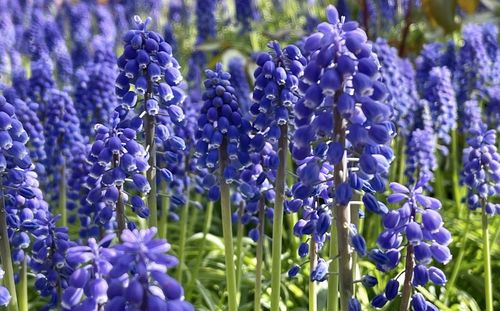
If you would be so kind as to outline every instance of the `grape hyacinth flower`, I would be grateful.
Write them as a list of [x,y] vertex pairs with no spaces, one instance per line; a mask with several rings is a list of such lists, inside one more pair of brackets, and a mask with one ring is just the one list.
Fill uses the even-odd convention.
[[[436,138],[432,130],[433,129],[415,129],[411,134],[409,142],[407,143],[406,154],[406,159],[405,174],[408,178],[410,184],[414,183],[418,180],[424,179],[429,180],[433,180],[434,176],[434,171],[437,167],[437,161],[435,156],[436,144]],[[429,184],[426,184],[426,190],[432,190]]]
[[69,19],[71,42],[72,43],[71,50],[71,57],[75,71],[79,68],[85,66],[90,58],[88,47],[92,36],[92,22],[89,4],[85,2],[79,2],[74,5],[68,5],[67,7]]
[[97,28],[97,32],[99,36],[105,37],[105,42],[110,45],[111,51],[115,45],[117,36],[117,28],[114,21],[113,11],[112,13],[110,6],[105,5],[97,3],[93,8],[95,16]]
[[[197,34],[196,38],[195,47],[208,41],[215,39],[217,35],[217,25],[216,12],[217,0],[197,0],[195,5],[196,25]],[[197,74],[200,74],[206,66],[207,60],[206,52],[195,49],[191,55],[191,62],[188,75],[188,80],[193,81]],[[201,81],[199,81],[201,86]]]
[[[446,278],[443,272],[438,268],[430,265],[433,260],[442,264],[448,263],[452,258],[448,245],[451,241],[451,234],[443,225],[443,220],[439,212],[441,205],[440,201],[424,194],[424,188],[428,180],[424,177],[411,188],[393,182],[390,186],[393,192],[386,200],[392,204],[402,204],[399,209],[391,210],[383,216],[384,231],[378,237],[377,242],[379,249],[374,249],[369,252],[369,258],[376,263],[377,269],[383,272],[388,272],[396,268],[401,260],[401,248],[404,239],[409,243],[402,247],[406,250],[404,280],[402,286],[402,295],[401,308],[406,310],[410,302],[414,308],[416,303],[436,308],[417,293],[411,297],[414,288],[418,286],[425,286],[430,281],[439,287],[446,283]],[[398,294],[400,285],[397,278],[389,281],[385,288],[385,292],[374,297],[371,303],[373,307],[381,308],[389,301],[395,299]],[[428,310],[425,307],[417,310]]]
[[80,132],[79,120],[71,98],[66,92],[53,88],[48,93],[47,101],[45,104],[45,122],[44,126],[45,146],[45,150],[47,154],[47,158],[44,164],[47,175],[52,177],[49,181],[47,187],[53,195],[49,198],[54,202],[58,202],[58,208],[61,214],[63,227],[67,221],[67,183],[71,168],[73,156],[72,149],[75,144],[83,143],[84,139]]
[[50,52],[55,60],[57,76],[59,83],[67,84],[71,80],[73,73],[73,65],[71,56],[66,46],[65,40],[63,36],[60,31],[59,26],[55,20],[46,19],[44,30],[48,48]]
[[[330,253],[332,270],[336,258],[339,256],[339,265],[341,308],[347,310],[349,302],[353,295],[353,282],[352,278],[349,230],[351,222],[350,203],[354,190],[365,190],[364,199],[367,209],[378,214],[385,213],[386,208],[376,200],[372,193],[385,191],[385,180],[393,155],[390,142],[395,133],[395,126],[391,123],[392,109],[385,101],[387,97],[386,87],[380,80],[378,61],[367,41],[367,34],[357,26],[357,22],[345,22],[345,18],[340,18],[337,11],[332,5],[327,8],[328,23],[318,24],[318,31],[307,38],[304,46],[306,53],[310,56],[299,85],[299,89],[304,95],[304,99],[297,102],[295,106],[295,121],[297,128],[293,136],[292,156],[297,160],[302,160],[310,156],[313,150],[311,143],[318,144],[320,159],[328,161],[334,168],[332,173],[334,182],[331,190],[329,203],[336,221],[335,226],[330,226],[331,232],[336,227],[338,231],[336,239],[331,238],[330,249],[334,249],[333,242],[338,242],[339,254]],[[332,284],[329,288],[329,305],[331,309],[335,303],[336,290]],[[301,192],[309,196],[313,195],[313,186],[303,187]],[[333,284],[338,276],[329,274],[329,283]],[[306,170],[311,177],[321,170]],[[357,162],[348,168],[348,158]]]
[[464,149],[464,154],[463,161],[464,165],[461,175],[461,182],[466,185],[468,191],[466,201],[471,210],[481,209],[482,219],[483,251],[484,278],[486,310],[493,310],[493,299],[490,245],[490,241],[488,228],[489,222],[489,217],[500,214],[500,205],[491,199],[500,195],[500,155],[497,150],[496,143],[496,132],[494,129],[488,130],[485,124],[481,123],[478,127],[470,129],[467,140],[468,148]]
[[35,287],[42,297],[50,297],[50,300],[46,307],[48,309],[58,306],[61,300],[59,293],[67,287],[68,280],[74,269],[73,265],[67,262],[65,256],[66,250],[76,244],[69,239],[69,231],[67,227],[59,227],[55,224],[59,220],[59,216],[54,217],[48,214],[39,217],[35,220],[36,228],[32,231],[36,238],[33,244],[29,265],[32,271],[36,273]]
[[445,66],[443,58],[444,60],[445,47],[443,43],[436,42],[432,42],[424,45],[421,50],[420,55],[416,58],[415,62],[416,68],[416,82],[420,95],[424,95],[426,83],[429,79],[429,75],[431,70],[435,67]]
[[382,79],[386,86],[390,96],[389,103],[393,107],[395,122],[398,127],[398,131],[403,137],[408,138],[413,120],[412,115],[412,111],[417,104],[418,100],[418,96],[416,93],[416,87],[413,80],[413,76],[414,70],[409,62],[398,57],[397,51],[394,47],[390,47],[386,40],[378,38],[372,48],[376,54],[381,64],[381,73]]
[[79,265],[70,277],[69,284],[63,294],[63,310],[70,310],[76,308],[83,310],[96,309],[100,306],[105,310],[135,309],[140,310],[194,310],[192,305],[183,300],[183,288],[175,279],[166,274],[167,270],[177,265],[178,261],[174,256],[166,254],[170,249],[170,245],[164,240],[154,238],[157,232],[156,228],[140,230],[125,230],[121,235],[121,243],[109,247],[114,235],[108,235],[98,243],[92,237],[88,242],[88,246],[78,246],[68,249],[67,254],[68,260]]
[[272,49],[272,53],[260,53],[256,58],[258,66],[254,73],[255,81],[253,96],[254,103],[249,110],[255,117],[253,127],[258,131],[252,139],[255,145],[262,145],[265,140],[269,141],[278,152],[276,176],[274,186],[275,197],[274,204],[272,263],[273,261],[271,309],[278,309],[280,293],[281,263],[282,232],[286,183],[286,167],[288,143],[288,133],[292,128],[293,124],[291,120],[292,110],[298,99],[298,77],[302,74],[306,60],[296,46],[290,45],[283,49],[277,42],[271,42],[268,47]]
[[241,27],[241,32],[243,33],[247,32],[251,30],[251,22],[258,20],[259,16],[257,9],[256,4],[254,0],[235,0],[236,18]]
[[[109,228],[114,215],[118,226],[118,232],[121,233],[126,227],[125,207],[127,203],[131,205],[133,212],[142,218],[147,218],[150,213],[149,207],[145,204],[142,197],[148,194],[151,190],[151,186],[144,174],[148,169],[147,154],[143,146],[136,141],[138,128],[122,128],[117,126],[118,120],[116,112],[110,127],[99,124],[95,126],[96,137],[87,159],[92,165],[86,182],[89,189],[86,200],[89,206],[81,211],[82,216],[91,216],[91,223],[96,224],[105,228]],[[125,189],[129,190],[134,194],[129,197]]]
[[40,179],[44,180],[46,176],[44,164],[46,160],[45,143],[44,129],[36,113],[38,110],[38,104],[30,100],[30,98],[26,96],[25,101],[22,98],[18,97],[18,92],[12,88],[11,88],[4,91],[4,95],[8,102],[14,103],[18,117],[27,133],[30,139],[27,144],[28,148],[30,151],[30,157],[35,167],[35,171]]
[[[36,175],[32,170],[33,167],[26,144],[29,138],[21,123],[15,115],[15,107],[0,95],[0,130],[1,136],[0,171],[0,256],[3,268],[5,272],[4,284],[11,296],[8,309],[13,310],[17,309],[18,298],[14,281],[14,264],[19,265],[24,264],[26,259],[25,251],[31,244],[29,234],[33,228],[39,227],[35,224],[37,219],[49,213],[47,204],[43,200]],[[25,305],[27,297],[22,297],[19,303]],[[27,273],[25,269],[20,278],[25,280]]]
[[[158,33],[148,30],[151,19],[147,19],[143,22],[137,15],[134,19],[135,27],[127,32],[124,36],[124,52],[118,59],[119,74],[116,81],[116,92],[122,104],[116,109],[120,114],[120,119],[125,123],[127,118],[134,119],[134,112],[138,113],[140,118],[144,119],[143,131],[144,137],[144,144],[149,154],[148,162],[149,166],[146,173],[151,189],[148,195],[147,205],[150,211],[149,221],[151,226],[157,226],[157,187],[156,182],[157,168],[156,157],[157,151],[156,134],[158,125],[164,124],[169,127],[181,124],[184,120],[184,113],[180,105],[184,102],[185,96],[179,85],[183,79],[178,62],[172,55],[172,48]],[[168,145],[174,153],[185,144],[179,137],[173,137],[172,143]],[[170,150],[161,150],[165,152]]]
[[243,112],[249,112],[252,103],[250,98],[251,94],[250,87],[247,78],[245,60],[241,57],[234,57],[229,60],[228,66],[228,71],[231,76],[230,81],[234,88],[237,96],[240,107]]
[[500,213],[500,205],[491,202],[491,198],[500,194],[500,156],[495,145],[496,139],[496,134],[495,130],[488,130],[483,122],[469,130],[469,136],[467,140],[468,146],[464,151],[463,161],[464,165],[461,178],[462,182],[468,187],[467,202],[468,206],[472,210],[483,208],[486,214],[492,216]]
[[442,145],[441,148],[442,153],[446,155],[448,151],[446,146],[451,142],[450,132],[457,128],[457,104],[454,90],[451,83],[451,72],[445,67],[434,67],[429,74],[429,79],[425,85],[425,93],[424,98],[428,101],[433,123],[433,127],[436,136]]
[[112,111],[117,107],[117,102],[115,92],[115,82],[117,75],[116,61],[112,46],[109,45],[104,37],[96,37],[93,42],[93,47],[94,53],[92,62],[88,63],[85,67],[78,70],[76,75],[78,82],[75,92],[75,107],[77,111],[80,122],[80,126],[83,136],[90,136],[92,128],[95,124],[108,124]]
[[229,310],[237,310],[235,269],[233,259],[231,220],[231,211],[229,191],[229,185],[237,180],[239,170],[250,164],[250,148],[262,148],[262,146],[254,145],[247,133],[250,129],[250,123],[242,118],[234,89],[230,82],[230,74],[222,70],[222,65],[217,63],[215,71],[206,70],[207,79],[204,83],[206,89],[202,96],[204,101],[198,121],[197,141],[195,149],[195,155],[198,159],[197,164],[200,168],[207,168],[212,175],[206,175],[212,180],[207,180],[208,198],[213,201],[221,200],[222,217],[227,271],[226,277],[229,295]]
[[457,82],[460,87],[457,91],[457,98],[460,103],[464,102],[477,96],[485,99],[487,87],[492,84],[491,71],[493,68],[493,64],[488,54],[482,35],[482,29],[480,25],[472,24],[465,25],[462,34],[464,44],[459,51],[459,60],[457,64],[456,75]]

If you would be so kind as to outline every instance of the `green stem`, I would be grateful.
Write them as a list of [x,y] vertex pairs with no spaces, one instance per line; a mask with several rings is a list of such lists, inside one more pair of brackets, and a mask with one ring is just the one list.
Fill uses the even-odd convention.
[[27,275],[28,271],[27,264],[27,260],[26,255],[22,262],[20,268],[19,277],[19,281],[17,285],[18,301],[18,303],[19,311],[28,311],[28,286]]
[[[299,238],[292,234],[287,239],[290,244],[290,252],[293,260],[299,260],[298,250],[300,242]],[[289,213],[286,218],[288,225],[288,230],[293,231],[293,227],[298,221],[298,213]],[[293,170],[293,162],[290,152],[287,155],[287,166],[288,170]],[[286,179],[288,185],[294,185],[294,179],[293,175],[289,173]]]
[[285,181],[288,141],[288,125],[286,124],[280,126],[281,134],[278,143],[278,152],[279,164],[276,177],[275,186],[276,197],[275,197],[273,225],[272,246],[271,293],[271,310],[279,310],[280,302],[281,270],[282,233],[283,223],[285,186],[286,180]]
[[[149,167],[146,173],[146,176],[151,188],[151,189],[147,196],[148,206],[150,210],[149,225],[151,227],[157,227],[158,223],[157,214],[157,194],[156,171],[156,149],[155,136],[156,120],[155,116],[151,115],[146,115],[145,120],[145,142],[149,155],[148,161]],[[149,89],[145,97],[145,103],[149,97]]]
[[458,159],[458,144],[457,129],[452,131],[451,153],[450,156],[451,158],[452,172],[453,194],[457,212],[458,210],[458,215],[463,217],[464,210],[463,205],[461,201],[462,197],[461,193],[461,188],[459,182],[459,173],[460,169]]
[[[360,222],[359,215],[359,205],[355,204],[354,208],[351,204],[351,223],[355,225],[359,232],[360,228],[359,223]],[[352,263],[353,277],[354,279],[358,279],[360,278],[359,273],[358,256],[356,252],[352,252]],[[361,201],[361,198],[360,193],[356,192],[353,195],[353,200],[357,201]]]
[[[351,262],[351,257],[348,234],[348,230],[351,220],[350,205],[342,205],[336,202],[335,204],[334,213],[336,222],[339,263],[339,284],[340,302],[341,310],[348,310],[348,305],[353,293],[353,278]],[[335,140],[345,147],[346,135],[345,121],[342,118],[336,106],[334,109]],[[345,151],[340,164],[334,167],[334,183],[336,188],[345,181],[347,173],[347,159]]]
[[201,243],[193,269],[192,277],[189,284],[186,297],[189,302],[192,296],[192,290],[197,279],[202,261],[206,245],[206,239],[211,226],[212,221],[213,207],[214,205],[212,201],[209,201],[206,208],[205,212],[202,237]]
[[65,168],[65,163],[63,163],[61,167],[60,175],[59,187],[58,208],[61,215],[60,223],[62,227],[67,227],[67,207],[66,209],[67,203],[67,190]]
[[265,218],[264,211],[265,205],[264,198],[259,199],[259,223],[258,227],[259,233],[259,240],[257,241],[256,254],[256,279],[254,301],[254,311],[261,311],[261,304],[262,282],[262,274],[263,254],[264,234]]
[[[199,208],[195,206],[195,207],[192,214],[191,220],[188,225],[188,229],[187,234],[188,237],[191,237],[194,233],[195,228],[198,221],[199,214],[200,210]],[[200,194],[196,194],[195,198],[195,202],[201,202],[201,196]]]
[[[334,238],[330,238],[329,252],[329,256],[331,260],[329,267],[328,288],[327,311],[338,311],[338,301],[339,273],[339,264],[338,259],[335,258],[338,256],[338,245]],[[337,228],[334,221],[331,226],[331,237],[337,237]]]
[[493,300],[492,283],[492,279],[490,249],[489,233],[488,228],[488,216],[486,213],[486,203],[483,199],[482,206],[482,223],[483,245],[483,253],[484,275],[484,285],[485,289],[486,311],[493,311]]
[[[237,235],[236,244],[236,279],[237,289],[238,293],[240,293],[241,285],[242,268],[243,251],[242,253],[243,245],[243,231],[244,227],[241,220],[243,213],[244,207],[243,209],[243,204],[240,204],[238,211]],[[240,299],[240,297],[238,297],[238,302]]]
[[456,260],[454,261],[454,265],[451,277],[450,278],[446,285],[447,289],[448,297],[456,291],[455,285],[461,266],[464,256],[466,249],[466,245],[468,238],[468,234],[470,226],[471,221],[470,220],[470,213],[468,211],[466,221],[466,227],[462,232],[461,243],[459,253]]
[[398,151],[399,162],[398,167],[398,179],[397,179],[399,183],[404,184],[405,182],[405,174],[404,176],[405,166],[406,156],[404,151],[405,143],[405,142],[402,136],[399,140]]
[[221,211],[223,230],[223,234],[225,250],[226,276],[228,296],[228,311],[237,311],[237,293],[233,246],[232,229],[231,216],[230,193],[229,186],[224,179],[224,171],[228,162],[226,151],[227,147],[227,142],[225,138],[220,149],[220,175],[221,207]]
[[162,239],[166,239],[167,237],[167,227],[169,210],[170,202],[170,198],[168,195],[167,185],[165,181],[161,181],[163,182],[160,185],[161,189],[163,192],[163,194],[160,199],[161,205],[162,210],[161,211],[160,220],[158,224],[159,237]]
[[7,217],[7,213],[5,207],[5,196],[3,190],[3,181],[0,176],[0,189],[1,193],[0,202],[0,258],[4,272],[5,272],[3,280],[5,285],[11,296],[11,298],[7,308],[10,311],[14,311],[18,310],[16,287],[14,277],[14,273],[12,261],[10,245],[8,235],[7,223],[6,219]]
[[[316,285],[315,281],[309,280],[308,284],[309,286],[309,310],[312,311],[316,311],[317,309],[317,302]],[[316,244],[314,238],[312,238],[310,242],[309,258],[310,272],[311,273],[313,272],[315,268],[317,263]]]
[[413,273],[414,266],[413,259],[413,245],[408,245],[407,249],[404,280],[403,286],[402,297],[400,307],[400,311],[407,311],[409,306],[410,299],[412,291],[412,286],[411,281]]
[[[434,188],[436,197],[441,198],[445,197],[445,192],[443,176],[442,171],[441,169],[437,169],[435,172],[435,186]],[[441,159],[437,160],[440,161],[440,160]]]
[[[398,174],[398,165],[400,164],[399,161],[395,161],[390,167],[389,176],[390,176],[390,180],[396,180],[396,178]],[[393,150],[396,150],[396,152],[399,152],[400,146],[401,144],[399,134],[393,141]],[[395,153],[399,155],[401,153]]]
[[190,190],[188,187],[186,195],[187,197],[185,206],[183,207],[180,224],[180,229],[179,252],[179,264],[177,268],[177,278],[178,282],[182,284],[182,273],[185,263],[185,250],[187,230],[188,220],[189,216],[190,194]]

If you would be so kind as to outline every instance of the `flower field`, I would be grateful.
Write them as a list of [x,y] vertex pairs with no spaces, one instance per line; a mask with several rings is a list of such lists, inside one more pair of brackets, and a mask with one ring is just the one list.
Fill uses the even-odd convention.
[[311,310],[340,311],[382,310],[393,311],[500,311],[500,137],[500,50],[499,46],[500,4],[492,0],[141,0],[0,0],[0,310],[125,311]]

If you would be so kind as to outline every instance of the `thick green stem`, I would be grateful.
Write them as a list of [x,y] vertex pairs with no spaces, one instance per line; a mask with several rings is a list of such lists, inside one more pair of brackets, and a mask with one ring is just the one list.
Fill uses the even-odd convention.
[[225,138],[220,149],[220,180],[221,202],[221,211],[223,230],[223,234],[225,250],[226,276],[228,296],[228,311],[237,311],[237,293],[233,245],[231,216],[230,193],[229,186],[224,179],[224,171],[228,161],[226,151],[227,147],[227,143]]
[[263,246],[265,237],[264,236],[265,218],[264,211],[265,205],[264,198],[259,199],[259,223],[258,227],[259,233],[259,240],[257,241],[256,254],[256,279],[254,301],[254,311],[261,311],[261,303],[262,281],[262,275],[263,253]]
[[442,170],[440,169],[439,169],[435,171],[435,184],[434,188],[435,196],[439,198],[441,198],[446,197],[443,176]]
[[[290,246],[290,253],[294,261],[295,260],[299,260],[298,250],[300,242],[300,239],[296,236],[292,234],[287,239]],[[288,230],[292,231],[294,226],[298,220],[298,213],[290,213],[286,215],[286,220],[288,224]],[[293,170],[293,162],[290,152],[287,155],[287,170]],[[287,185],[294,185],[294,178],[292,174],[288,173],[286,179]]]
[[177,278],[178,282],[182,284],[182,274],[185,263],[185,248],[187,232],[188,220],[189,216],[190,194],[190,190],[188,187],[186,195],[187,197],[186,203],[182,211],[180,223],[180,229],[179,252],[179,264],[177,268]]
[[160,199],[161,203],[161,209],[162,207],[160,218],[158,225],[159,237],[163,239],[167,239],[167,227],[169,210],[170,202],[170,198],[168,195],[167,185],[165,181],[162,181],[161,186],[162,195]]
[[[353,293],[353,279],[348,232],[351,219],[350,205],[342,205],[336,202],[333,213],[334,212],[336,224],[339,262],[339,284],[340,302],[341,310],[348,310],[348,305]],[[336,107],[334,109],[335,140],[345,147],[346,136],[345,138],[346,132],[345,123]],[[334,166],[334,183],[336,187],[346,181],[347,175],[347,157],[345,151],[340,164]],[[329,277],[333,277],[331,274]],[[332,299],[334,297],[328,297]]]
[[488,228],[488,224],[489,220],[486,211],[486,203],[483,199],[482,206],[482,223],[483,245],[483,253],[484,275],[484,281],[485,293],[486,307],[485,311],[493,311],[493,301],[492,282],[491,261],[489,233]]
[[462,194],[461,188],[459,182],[459,174],[460,170],[458,156],[458,144],[457,129],[452,131],[452,137],[451,152],[450,156],[451,158],[452,172],[453,194],[455,203],[455,207],[458,212],[457,214],[463,218],[464,210],[463,205],[461,200],[462,198]]
[[406,156],[404,152],[405,143],[403,138],[401,137],[399,141],[399,146],[398,152],[397,154],[399,159],[398,170],[398,179],[397,179],[399,183],[404,184],[405,182],[405,177],[404,173],[405,171],[405,166]]
[[[122,191],[122,187],[120,184],[118,187],[117,185],[118,192],[118,196],[116,206],[116,217],[118,228],[118,235],[121,236],[121,235],[124,229],[125,231],[126,226],[125,205],[123,198]],[[113,157],[113,167],[115,168],[119,166],[120,162],[120,158],[118,154],[114,154]]]
[[[354,204],[350,204],[351,208],[351,222],[358,230],[359,232],[360,228],[359,223],[360,222],[359,215],[359,206],[358,204],[352,205]],[[352,256],[352,261],[353,279],[358,279],[360,278],[359,271],[359,266],[357,262],[358,258],[357,253],[353,251]],[[356,201],[361,201],[361,198],[360,193],[357,192],[353,194],[353,200]]]
[[[197,224],[200,210],[199,208],[195,206],[195,207],[193,210],[191,220],[188,225],[188,227],[187,236],[190,237],[193,235]],[[201,196],[200,194],[196,194],[194,201],[197,202],[201,202]]]
[[410,299],[412,292],[412,286],[411,282],[413,274],[414,265],[413,258],[413,246],[408,244],[406,256],[405,271],[403,287],[402,292],[402,297],[400,307],[400,311],[407,311],[409,306]]
[[337,258],[338,254],[338,246],[337,242],[333,237],[337,237],[337,228],[334,221],[331,226],[331,236],[329,248],[329,256],[331,260],[329,267],[328,288],[327,311],[338,311],[339,304],[338,303],[338,299],[339,291],[338,293],[339,281],[339,262]]
[[[236,276],[237,290],[239,294],[240,292],[241,284],[242,268],[243,250],[242,252],[243,246],[243,231],[244,227],[242,222],[241,219],[243,215],[243,209],[244,211],[243,203],[239,206],[238,213],[237,233],[236,246],[236,256],[237,260],[236,267]],[[240,301],[240,297],[238,297],[238,301]]]
[[68,219],[67,210],[67,192],[65,163],[63,163],[60,170],[60,174],[61,174],[59,182],[58,208],[61,216],[60,222],[61,226],[66,227],[67,227],[67,217]]
[[17,285],[18,301],[18,303],[19,311],[28,311],[28,284],[27,277],[28,271],[27,264],[27,260],[26,255],[21,264],[19,274],[19,281]]
[[[309,310],[312,311],[316,311],[317,309],[317,300],[316,285],[315,281],[309,279]],[[313,236],[310,242],[309,257],[310,273],[312,273],[316,267],[317,261],[316,247],[316,243]]]
[[10,311],[14,311],[18,310],[16,287],[14,277],[14,273],[12,261],[10,245],[8,235],[7,223],[6,219],[7,217],[7,213],[5,207],[5,196],[3,190],[3,181],[0,176],[0,189],[1,193],[0,202],[0,258],[4,272],[5,272],[3,280],[5,285],[11,296],[10,301],[6,308]]
[[279,164],[276,177],[275,186],[275,192],[276,194],[274,208],[273,230],[272,241],[272,251],[271,302],[271,310],[279,310],[280,300],[281,274],[281,262],[282,240],[283,219],[286,176],[286,168],[288,141],[288,125],[286,124],[280,126],[281,134],[278,143],[278,152]]
[[146,115],[145,120],[145,143],[148,149],[149,157],[148,161],[149,167],[146,173],[146,176],[151,188],[151,189],[147,196],[148,205],[150,212],[149,223],[150,227],[157,227],[158,220],[157,217],[157,195],[156,172],[156,152],[155,133],[156,121],[155,116],[150,115]]
[[192,275],[191,280],[189,284],[186,296],[188,301],[190,301],[192,294],[192,290],[197,279],[202,261],[206,245],[206,239],[212,223],[213,205],[214,205],[212,201],[209,201],[205,210],[202,238],[200,244],[200,248],[198,252],[194,267],[192,268],[194,269]]
[[462,232],[461,243],[459,253],[457,257],[454,261],[454,265],[452,273],[450,278],[446,285],[447,289],[447,294],[448,298],[452,293],[454,293],[456,289],[454,285],[455,285],[465,253],[466,249],[466,244],[468,239],[468,235],[471,221],[470,220],[470,211],[468,211],[466,219],[466,227]]

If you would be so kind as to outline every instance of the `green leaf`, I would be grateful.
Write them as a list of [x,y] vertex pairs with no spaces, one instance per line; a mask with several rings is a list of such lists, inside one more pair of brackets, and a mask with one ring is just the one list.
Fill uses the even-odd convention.
[[431,22],[432,23],[439,26],[449,33],[457,29],[459,25],[455,20],[456,2],[457,0],[422,0],[423,11]]
[[210,309],[208,310],[215,311],[216,309],[216,304],[212,299],[210,291],[208,290],[207,289],[200,281],[196,280],[197,288],[198,288],[201,295],[206,303],[206,306]]

